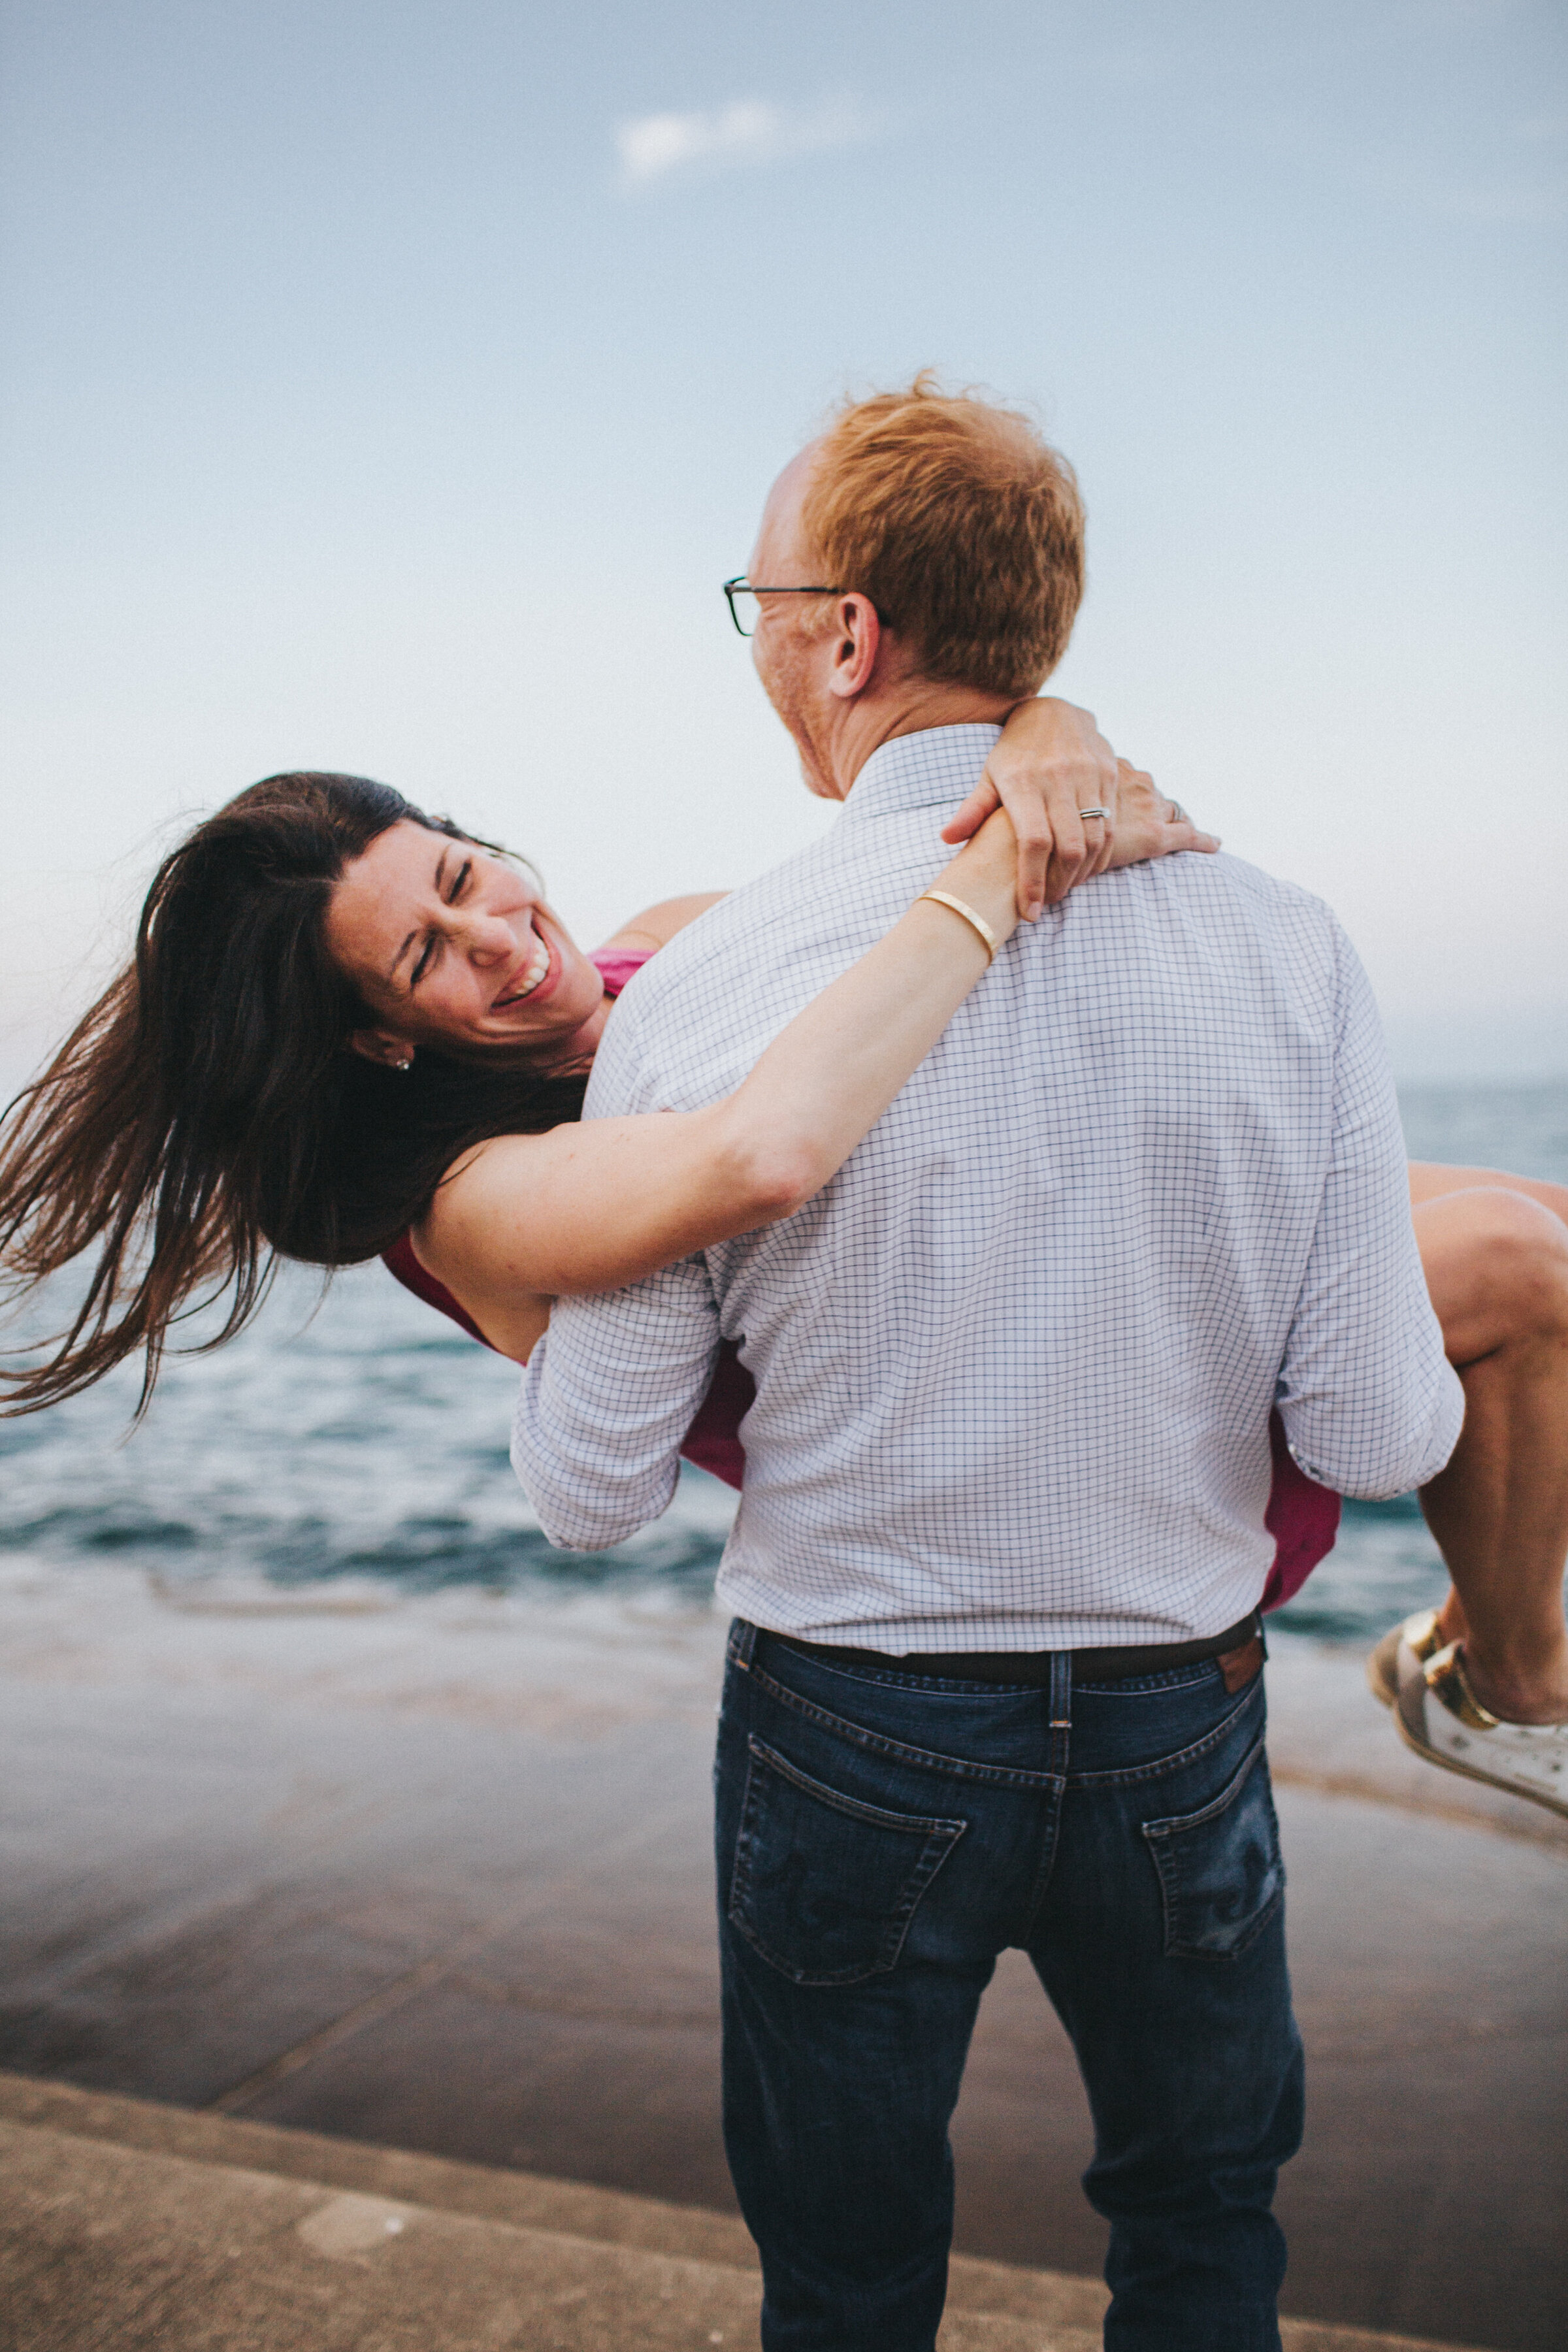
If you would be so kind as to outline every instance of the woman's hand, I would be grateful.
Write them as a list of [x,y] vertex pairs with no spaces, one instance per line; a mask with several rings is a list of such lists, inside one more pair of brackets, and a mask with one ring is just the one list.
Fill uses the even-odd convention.
[[1221,846],[1219,838],[1198,830],[1180,805],[1159,792],[1151,776],[1119,759],[1118,814],[1115,839],[1108,866],[1116,867],[1159,858],[1184,849],[1213,855]]
[[[1011,713],[978,784],[940,836],[948,842],[964,842],[1000,806],[1011,816],[1018,845],[1017,903],[1021,918],[1030,920],[1109,862],[1113,845],[1119,791],[1118,758],[1099,731],[1092,715],[1054,697],[1023,702]],[[1079,811],[1096,806],[1110,811],[1108,818],[1083,820]]]
[[[1022,704],[1011,714],[979,783],[941,835],[949,842],[966,841],[999,806],[1010,814],[1018,844],[1017,907],[1022,919],[1034,920],[1047,904],[1058,902],[1079,883],[1110,867],[1188,848],[1213,850],[1218,843],[1196,831],[1175,804],[1163,800],[1149,779],[1119,760],[1098,729],[1092,715],[1056,698],[1042,698]],[[1118,849],[1118,827],[1133,824],[1133,846]],[[1124,798],[1129,778],[1140,779],[1131,807]],[[1105,816],[1083,817],[1084,809],[1104,809]]]

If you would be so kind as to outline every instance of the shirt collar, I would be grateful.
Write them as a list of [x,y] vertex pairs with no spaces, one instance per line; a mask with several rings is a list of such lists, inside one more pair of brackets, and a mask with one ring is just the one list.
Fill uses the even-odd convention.
[[874,752],[858,775],[845,803],[841,823],[952,803],[963,799],[973,787],[1002,731],[998,725],[963,722],[891,738]]

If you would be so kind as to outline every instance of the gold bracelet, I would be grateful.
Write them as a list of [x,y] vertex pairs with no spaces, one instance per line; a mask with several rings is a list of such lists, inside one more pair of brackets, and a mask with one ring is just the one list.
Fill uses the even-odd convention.
[[922,898],[940,903],[957,914],[970,925],[987,948],[989,962],[994,961],[1000,943],[992,928],[980,914],[960,898],[943,890],[932,887],[921,894]]

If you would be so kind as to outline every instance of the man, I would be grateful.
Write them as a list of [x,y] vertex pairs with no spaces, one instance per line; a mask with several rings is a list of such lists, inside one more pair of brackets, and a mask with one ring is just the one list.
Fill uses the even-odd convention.
[[[520,1398],[513,1460],[553,1540],[606,1546],[666,1507],[680,1439],[726,1335],[755,1374],[744,1494],[719,1584],[736,1613],[721,1727],[717,1790],[728,2155],[764,2268],[767,2352],[931,2352],[942,2308],[952,2195],[947,2131],[977,2004],[1001,1948],[1024,1947],[1075,2042],[1096,2124],[1088,2193],[1111,2223],[1110,2346],[1269,2347],[1285,2256],[1270,2199],[1300,2132],[1300,2056],[1285,1975],[1280,1859],[1267,1774],[1257,1603],[1268,1565],[1269,1412],[1277,1398],[1302,1465],[1340,1492],[1386,1496],[1430,1478],[1453,1449],[1463,1412],[1415,1252],[1397,1112],[1366,982],[1330,911],[1303,894],[1226,858],[1176,858],[1105,877],[1017,933],[904,1092],[831,1185],[795,1217],[612,1296],[563,1302]],[[730,1090],[784,1021],[930,882],[944,855],[938,830],[976,782],[1004,713],[1060,659],[1082,589],[1082,516],[1071,472],[1021,417],[921,381],[847,410],[774,485],[752,559],[756,666],[816,792],[847,803],[826,839],[705,915],[633,983],[608,1030],[588,1097],[591,1114],[697,1105]]]

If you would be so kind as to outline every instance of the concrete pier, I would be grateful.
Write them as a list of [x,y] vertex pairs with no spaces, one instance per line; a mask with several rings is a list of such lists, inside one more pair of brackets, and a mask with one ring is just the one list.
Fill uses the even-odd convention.
[[[98,2190],[65,2185],[92,2133],[16,2101],[89,2092],[182,2110],[181,2128],[313,2135],[304,2169],[235,2147],[143,2148],[144,2159],[214,2168],[217,2205],[249,2171],[440,2209],[441,2198],[352,2167],[433,2159],[480,2181],[531,2176],[538,2195],[654,2200],[689,2237],[642,2251],[737,2272],[755,2296],[720,2148],[708,1775],[723,1629],[712,1617],[594,1597],[546,1606],[466,1594],[387,1605],[384,1593],[157,1588],[128,1570],[30,1576],[24,1568],[0,1585],[0,1740],[6,1899],[0,1923],[0,2065],[27,2081],[0,2096],[12,2136],[0,2154],[16,2210],[70,2214],[73,2198],[128,2197],[127,2158],[100,2151]],[[1289,1870],[1295,1979],[1310,2071],[1309,2138],[1280,2194],[1292,2254],[1285,2305],[1300,2322],[1516,2352],[1555,2352],[1568,2335],[1568,1825],[1409,1759],[1362,1685],[1358,1657],[1279,1642],[1269,1669],[1273,1756]],[[1011,1954],[985,2002],[956,2126],[960,2251],[973,2263],[1063,2278],[1062,2294],[1095,2297],[1104,2236],[1076,2183],[1089,2152],[1087,2115],[1068,2049],[1025,1962]],[[457,2334],[441,2341],[594,2345],[593,2335]],[[707,2334],[614,2336],[605,2343],[718,2341]],[[173,2214],[192,2188],[163,2185],[147,2210]],[[754,2318],[712,2323],[726,2341],[754,2341]],[[1097,2300],[1050,2321],[1092,2333]],[[558,2218],[525,2226],[602,2240]],[[54,2335],[50,2346],[139,2338]]]
[[[752,2248],[740,2221],[656,2200],[0,2075],[0,2312],[26,2352],[74,2352],[108,2344],[131,2352],[684,2352],[684,2347],[756,2345],[761,2284]],[[1096,2352],[1106,2296],[1099,2283],[955,2256],[939,2352]],[[1286,2319],[1283,2352],[1458,2352],[1436,2342]]]

